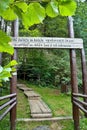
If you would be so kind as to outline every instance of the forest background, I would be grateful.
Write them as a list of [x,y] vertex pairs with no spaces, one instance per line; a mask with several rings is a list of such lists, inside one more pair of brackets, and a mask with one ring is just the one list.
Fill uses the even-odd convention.
[[[35,84],[37,84],[40,86],[58,87],[64,85],[69,85],[70,83],[70,65],[69,54],[69,50],[54,49],[50,50],[52,49],[46,50],[48,49],[42,50],[38,49],[23,49],[25,50],[19,49],[18,52],[18,78],[21,79],[26,80]],[[54,15],[57,17],[53,18],[53,19],[49,17],[49,12],[48,10],[48,15],[43,22],[44,23],[32,25],[28,29],[27,25],[28,26],[24,19],[24,23],[20,20],[19,32],[19,36],[24,36],[28,37],[33,36],[38,37],[69,37],[68,30],[68,18],[64,16],[60,16],[55,13]],[[74,24],[75,37],[82,38],[83,38],[84,42],[84,46],[86,54],[87,55],[86,41],[87,41],[86,37],[87,33],[87,26],[86,22],[87,14],[86,16],[87,8],[87,2],[78,2],[78,4],[75,15],[73,16]],[[78,84],[80,88],[82,85],[81,76],[82,78],[80,62],[81,61],[79,51],[77,51],[77,59],[78,79]],[[0,25],[1,29],[8,33],[10,33],[8,31],[11,25],[11,22],[6,20],[3,20],[1,16],[1,20]],[[1,55],[0,62],[2,62],[2,65],[8,63],[8,59],[10,62],[10,57],[8,54],[4,53],[2,54]],[[5,12],[3,16],[4,18],[5,19],[9,19],[8,18]],[[10,18],[10,20],[15,19],[13,18],[17,16],[12,15],[14,16]],[[26,7],[25,7],[23,11],[27,10],[26,9]],[[12,65],[16,64],[14,61]],[[51,14],[51,17],[53,17],[53,14]],[[23,24],[25,24],[25,29],[23,25]],[[19,6],[18,4],[18,6],[16,5],[18,8]],[[20,14],[21,13],[17,14],[20,15]],[[5,80],[7,80],[6,77]],[[37,22],[38,23],[41,21]],[[10,34],[12,33],[11,31]],[[10,69],[9,72],[11,71]]]

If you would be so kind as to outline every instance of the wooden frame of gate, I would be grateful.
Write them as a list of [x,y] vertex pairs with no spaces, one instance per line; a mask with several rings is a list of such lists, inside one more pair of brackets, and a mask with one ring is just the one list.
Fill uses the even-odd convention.
[[[53,48],[51,49],[59,48],[68,49],[66,48],[70,49],[70,57],[71,73],[71,81],[72,93],[72,97],[73,113],[74,126],[74,130],[80,130],[79,125],[79,109],[81,109],[85,114],[86,116],[87,114],[87,87],[86,89],[87,83],[87,77],[86,64],[84,51],[83,47],[83,43],[82,39],[68,38],[49,38],[35,37],[31,38],[33,37],[15,37],[13,38],[12,39],[12,44],[16,50],[16,48],[35,48],[39,49],[38,48],[44,49],[47,48],[45,49]],[[79,94],[78,91],[77,75],[76,62],[76,56],[75,49],[80,49],[81,55],[82,72],[83,88],[83,94]],[[12,92],[13,90],[14,92],[14,88],[16,87],[16,82],[15,78],[12,79],[14,79],[11,85]],[[84,101],[81,101],[77,98],[80,97],[84,98]],[[16,51],[15,50],[15,55],[13,56],[16,56],[12,59],[15,59],[17,54],[16,55]]]
[[[17,38],[18,34],[15,30],[15,27],[14,30],[14,37],[12,41],[12,45],[13,45],[15,49],[14,54],[12,57],[12,59],[16,59],[17,61],[17,48],[42,48],[40,49],[49,48],[53,48],[51,49],[59,48],[70,49],[70,57],[71,75],[71,80],[72,96],[71,95],[72,103],[73,116],[74,124],[74,130],[80,130],[79,125],[79,109],[81,109],[85,114],[87,117],[87,77],[86,64],[85,55],[83,47],[83,43],[82,39],[74,39],[74,31],[70,29],[72,29],[73,24],[72,21],[69,27],[69,33],[71,38],[22,38],[18,37]],[[78,91],[77,75],[76,62],[76,54],[75,49],[80,49],[81,56],[82,72],[83,91],[83,94],[79,94]],[[11,109],[10,114],[10,118],[11,126],[10,130],[15,130],[16,116],[16,105]],[[17,93],[16,89],[17,83],[17,75],[14,75],[11,80],[10,93],[12,94]],[[80,97],[84,98],[84,101],[81,101],[77,98]],[[72,19],[69,19],[69,23],[71,21]]]

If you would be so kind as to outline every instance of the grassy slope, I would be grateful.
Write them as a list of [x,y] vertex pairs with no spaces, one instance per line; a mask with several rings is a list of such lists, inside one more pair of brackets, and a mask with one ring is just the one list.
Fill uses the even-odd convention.
[[18,89],[17,92],[18,92],[17,97],[17,118],[29,118],[30,116],[30,110],[27,98],[25,96],[22,91]]
[[[66,116],[71,115],[71,97],[64,94],[59,94],[59,90],[50,88],[44,88],[38,87],[34,85],[30,85],[30,83],[28,86],[32,87],[34,90],[41,94],[41,95],[43,99],[49,106],[52,109],[54,116]],[[50,121],[36,122],[26,122],[28,123],[22,122],[17,122],[17,125],[16,130],[31,130],[37,126],[44,125],[48,125],[51,129],[52,130],[71,130],[75,129],[73,127],[73,121],[65,120],[63,121],[59,121],[51,122],[53,121],[48,122]],[[18,90],[18,97],[17,114],[17,118],[29,118],[30,116],[30,111],[27,99],[24,95],[22,91]],[[0,122],[0,130],[10,130],[9,114],[1,121]],[[87,119],[83,119],[80,124],[81,130],[87,130]]]
[[[40,87],[33,85],[29,84],[25,84],[29,87],[33,88],[34,91],[40,94],[42,98],[48,105],[51,109],[53,113],[53,116],[67,116],[71,115],[71,99],[70,99],[71,97],[64,94],[60,94],[59,90],[57,89],[55,89],[51,88],[51,89],[47,87]],[[71,126],[68,129],[69,130],[73,129],[73,125],[72,121],[67,120],[69,121],[65,121],[51,122],[47,121],[41,122],[32,122],[28,123],[20,122],[17,123],[17,130],[27,130],[27,129],[31,130],[37,126],[43,125],[47,125],[53,130],[59,130],[61,128],[63,130],[67,130],[68,124],[69,125]],[[18,90],[18,101],[17,114],[18,112],[17,117],[20,118],[26,118],[30,117],[29,111],[30,112],[29,108],[28,103],[25,96],[23,95],[22,91]],[[55,126],[55,129],[52,128]],[[67,106],[68,103],[68,108]]]
[[[45,102],[47,103],[52,110],[53,112],[53,116],[68,116],[72,114],[72,113],[71,96],[69,95],[64,94],[60,94],[59,90],[45,87],[46,88],[42,87],[39,87],[35,85],[27,84],[25,84],[29,87],[32,87],[33,89],[34,90],[40,94]],[[31,130],[36,127],[42,125],[48,125],[51,129],[52,130],[74,130],[73,123],[73,121],[71,120],[65,120],[61,121],[57,121],[53,122],[51,121],[35,122],[30,122],[24,123],[26,122],[19,122],[18,121],[16,130],[29,130],[27,129]],[[18,99],[19,97],[18,102],[19,100],[18,107],[18,117],[22,117],[20,118],[26,117],[24,118],[30,117],[29,113],[28,109],[29,110],[28,102],[27,102],[26,98],[21,91],[18,91]],[[83,130],[87,130],[87,119],[81,119],[80,122],[80,129]],[[20,105],[19,104],[23,105],[22,109],[20,109]],[[26,110],[25,108],[26,106]]]

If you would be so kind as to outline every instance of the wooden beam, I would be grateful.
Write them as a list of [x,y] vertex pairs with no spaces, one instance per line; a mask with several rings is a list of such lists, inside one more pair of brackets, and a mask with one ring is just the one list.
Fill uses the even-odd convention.
[[[10,124],[10,130],[16,130],[16,105],[11,109],[10,114],[10,122],[11,126]],[[13,76],[12,77],[10,83],[10,92],[11,94],[16,93],[17,93],[17,87],[16,89],[17,85],[17,74]],[[19,30],[18,25],[18,19],[13,22],[13,27],[12,25],[13,29],[12,27],[13,31],[13,36],[16,37],[18,36],[18,28]],[[14,52],[13,56],[10,58],[13,60],[17,60],[17,49],[15,49]],[[17,73],[17,72],[16,71],[16,73]]]
[[19,118],[18,117],[17,122],[22,122],[20,121],[27,122],[34,122],[32,121],[36,122],[47,121],[54,121],[67,120],[72,120],[72,117],[70,116],[66,116],[68,117],[58,117],[44,118]]
[[0,101],[8,98],[15,97],[16,95],[16,93],[12,94],[6,96],[0,97]]
[[2,53],[0,53],[0,66],[2,63]]
[[0,116],[0,120],[2,120],[8,113],[9,112],[10,112],[12,108],[16,105],[17,102],[15,100],[15,102],[11,104],[9,108],[5,110],[5,112],[1,115]]
[[78,93],[73,93],[74,98],[75,97],[78,97],[87,98],[87,95],[82,94]]
[[[76,53],[74,49],[70,49],[70,60],[71,74],[71,81],[72,93],[78,93],[77,77],[77,73],[76,62]],[[74,130],[79,130],[80,129],[79,126],[79,110],[78,106],[76,106],[72,101],[73,113],[74,126]],[[74,38],[74,32],[73,25],[73,21],[72,17],[68,17],[68,22],[69,32],[69,36],[72,38]],[[73,98],[72,99],[73,101]]]
[[[81,57],[82,71],[82,80],[83,86],[82,84],[83,88],[83,94],[87,95],[87,74],[86,63],[85,52],[83,48],[81,51]],[[87,98],[84,98],[84,100],[87,104]],[[87,118],[87,113],[85,115]],[[87,109],[87,107],[84,108]]]

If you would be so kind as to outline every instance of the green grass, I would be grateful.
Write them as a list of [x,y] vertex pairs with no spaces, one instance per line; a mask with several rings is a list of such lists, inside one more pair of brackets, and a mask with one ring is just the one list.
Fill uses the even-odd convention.
[[[40,94],[43,99],[49,106],[52,110],[53,114],[53,116],[71,116],[72,112],[71,97],[70,95],[63,94],[62,95],[58,89],[51,88],[45,87],[39,87],[35,85],[29,84],[27,84],[28,87],[32,87],[36,92]],[[17,122],[16,129],[17,130],[32,130],[38,126],[44,125],[48,125],[51,129],[52,130],[74,130],[73,123],[73,121],[71,120],[64,120],[60,121],[50,121],[34,122]],[[27,98],[26,97],[23,93],[22,91],[18,90],[16,91],[18,91],[17,95],[18,99],[16,100],[18,100],[17,107],[17,118],[30,118],[30,110]],[[1,121],[0,122],[0,130],[10,130],[9,115],[9,114]],[[83,130],[87,130],[87,119],[85,118],[80,120],[80,129]]]
[[17,129],[15,130],[32,130],[32,129],[37,127],[38,126],[46,125],[49,126],[50,129],[53,130],[74,130],[73,127],[73,122],[69,120],[65,121],[54,121],[56,122],[52,121],[48,121],[38,122],[29,122],[25,123],[23,122],[17,123]]
[[30,110],[28,101],[26,97],[23,92],[24,91],[22,91],[18,89],[17,92],[18,93],[17,96],[17,118],[30,118]]

